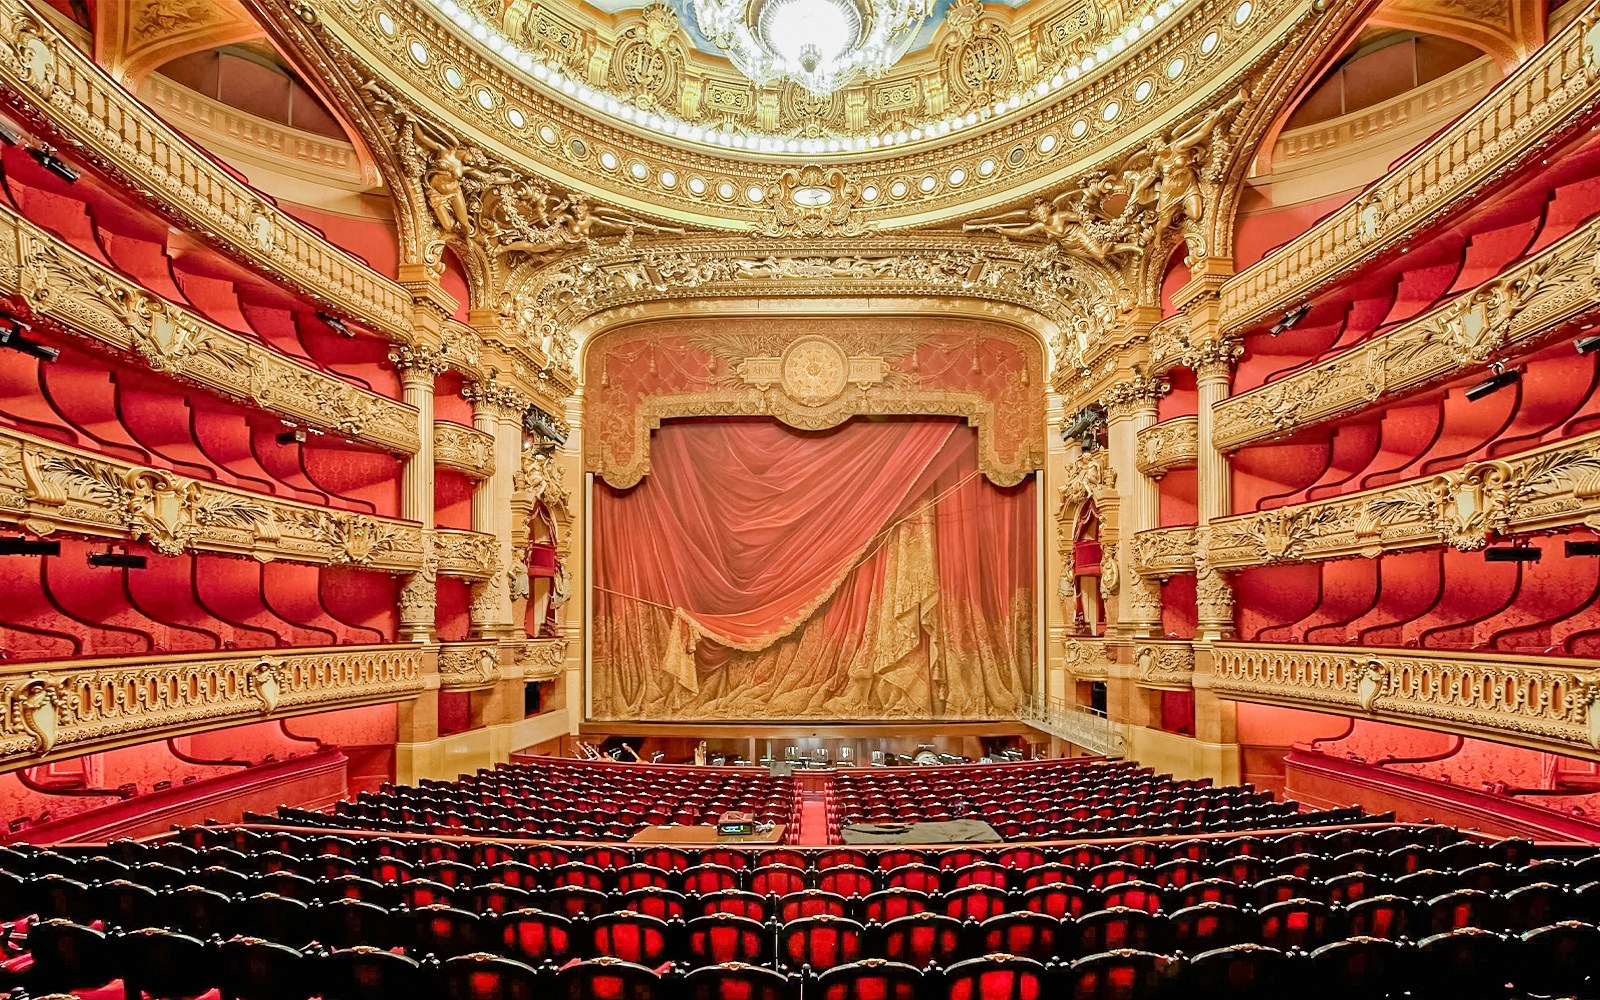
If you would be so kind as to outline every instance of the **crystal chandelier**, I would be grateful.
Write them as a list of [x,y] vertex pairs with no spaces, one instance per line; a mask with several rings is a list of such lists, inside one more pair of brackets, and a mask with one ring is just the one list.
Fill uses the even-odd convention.
[[877,76],[891,67],[906,51],[933,10],[933,0],[691,0],[702,34],[726,52],[736,67],[751,80],[762,85],[782,77],[792,79],[816,95],[826,95],[838,89],[858,73]]

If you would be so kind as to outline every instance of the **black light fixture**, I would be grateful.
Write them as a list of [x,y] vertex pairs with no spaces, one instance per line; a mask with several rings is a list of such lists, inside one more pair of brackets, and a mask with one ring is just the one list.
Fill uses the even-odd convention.
[[91,553],[87,556],[89,566],[131,569],[144,569],[147,565],[147,556],[115,552]]
[[1600,541],[1588,540],[1569,540],[1564,543],[1564,554],[1568,557],[1600,557]]
[[0,142],[8,146],[17,146],[21,144],[22,140],[22,136],[13,128],[9,122],[0,121]]
[[64,161],[57,156],[55,148],[48,144],[42,143],[28,150],[30,156],[44,168],[69,183],[75,183],[79,178],[79,173]]
[[279,445],[287,446],[292,444],[305,442],[307,438],[306,430],[302,428],[295,429],[282,432],[276,435],[276,440]]
[[1311,311],[1311,306],[1308,302],[1286,312],[1282,319],[1270,328],[1271,336],[1277,336],[1291,329],[1301,321]]
[[342,319],[329,313],[320,311],[316,313],[316,317],[336,333],[347,338],[354,338],[355,334]]
[[1521,370],[1513,368],[1508,369],[1505,359],[1493,363],[1489,366],[1492,374],[1484,380],[1468,388],[1464,394],[1469,401],[1476,401],[1486,397],[1502,389],[1520,382],[1522,378]]
[[1528,545],[1509,545],[1505,546],[1488,547],[1484,551],[1484,558],[1486,562],[1502,563],[1535,563],[1541,561],[1542,555],[1541,549]]
[[0,328],[0,346],[26,354],[46,362],[54,362],[60,357],[60,350],[40,343],[25,336],[31,330],[31,326],[17,319],[8,317],[4,321],[10,325]]
[[61,545],[59,541],[35,539],[20,537],[0,537],[0,555],[56,556],[60,554]]
[[1588,354],[1600,349],[1600,333],[1594,333],[1574,339],[1573,345],[1579,355]]

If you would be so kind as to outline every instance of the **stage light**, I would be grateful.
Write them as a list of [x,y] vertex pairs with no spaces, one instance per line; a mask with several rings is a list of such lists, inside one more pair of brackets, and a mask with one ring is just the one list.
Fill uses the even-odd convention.
[[88,562],[89,566],[133,569],[144,569],[147,565],[147,557],[143,555],[137,555],[125,553],[106,552],[102,553],[89,553]]
[[1294,309],[1287,311],[1282,319],[1271,327],[1270,334],[1276,336],[1291,329],[1307,315],[1311,309],[1310,303],[1304,303]]
[[1521,381],[1523,373],[1518,369],[1506,369],[1506,361],[1498,361],[1490,365],[1491,376],[1467,389],[1464,396],[1470,401],[1476,401]]
[[345,323],[341,318],[325,312],[317,312],[315,316],[336,333],[347,338],[354,338],[355,334]]
[[55,362],[60,356],[59,349],[47,346],[28,338],[25,334],[31,330],[30,325],[11,317],[8,328],[0,329],[0,346],[26,354],[46,362]]
[[78,172],[64,161],[58,157],[53,146],[43,143],[28,150],[30,156],[44,168],[69,183],[75,183],[79,178]]
[[56,541],[32,539],[24,537],[0,537],[0,555],[56,556],[60,554],[60,542]]
[[306,441],[307,435],[305,429],[297,429],[283,432],[276,435],[276,440],[279,445],[287,446],[297,443],[302,443]]
[[1590,335],[1578,338],[1573,343],[1576,350],[1580,355],[1588,354],[1600,349],[1600,334],[1590,334]]
[[1534,563],[1542,560],[1542,550],[1531,546],[1521,545],[1492,547],[1484,549],[1484,558],[1486,562]]
[[1600,556],[1600,541],[1569,541],[1564,542],[1564,554],[1568,557],[1595,557]]

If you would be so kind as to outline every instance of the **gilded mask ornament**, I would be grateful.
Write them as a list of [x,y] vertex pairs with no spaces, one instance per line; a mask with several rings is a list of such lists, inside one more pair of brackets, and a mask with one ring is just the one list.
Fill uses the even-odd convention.
[[65,696],[58,685],[43,678],[36,678],[27,682],[18,693],[15,702],[22,725],[33,735],[36,741],[36,755],[42,756],[48,754],[56,744],[59,738],[60,712],[60,701]]
[[848,237],[861,235],[868,229],[857,210],[860,197],[859,188],[848,181],[844,172],[837,168],[825,169],[815,165],[786,170],[765,201],[774,216],[757,230],[762,235],[773,237]]
[[280,675],[286,667],[286,661],[263,658],[252,666],[249,676],[252,694],[260,701],[262,714],[266,715],[274,712],[280,701],[282,690]]
[[1499,460],[1469,463],[1458,470],[1435,476],[1425,484],[1408,488],[1394,496],[1373,500],[1368,509],[1381,523],[1420,521],[1437,534],[1442,541],[1463,552],[1483,548],[1491,537],[1508,531],[1522,506],[1539,496],[1572,482],[1572,474],[1600,469],[1600,457],[1580,450],[1547,453],[1518,468]]
[[47,101],[53,94],[57,78],[57,64],[54,48],[44,35],[40,25],[30,19],[24,18],[17,23],[17,38],[14,45],[19,65],[21,80]]

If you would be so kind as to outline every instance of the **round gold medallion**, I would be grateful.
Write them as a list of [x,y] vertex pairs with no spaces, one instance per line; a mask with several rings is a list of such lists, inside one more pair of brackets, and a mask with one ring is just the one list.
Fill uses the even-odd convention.
[[781,368],[783,389],[788,396],[797,402],[809,406],[818,406],[836,399],[848,385],[848,357],[838,344],[822,336],[809,336],[795,340],[783,354]]

